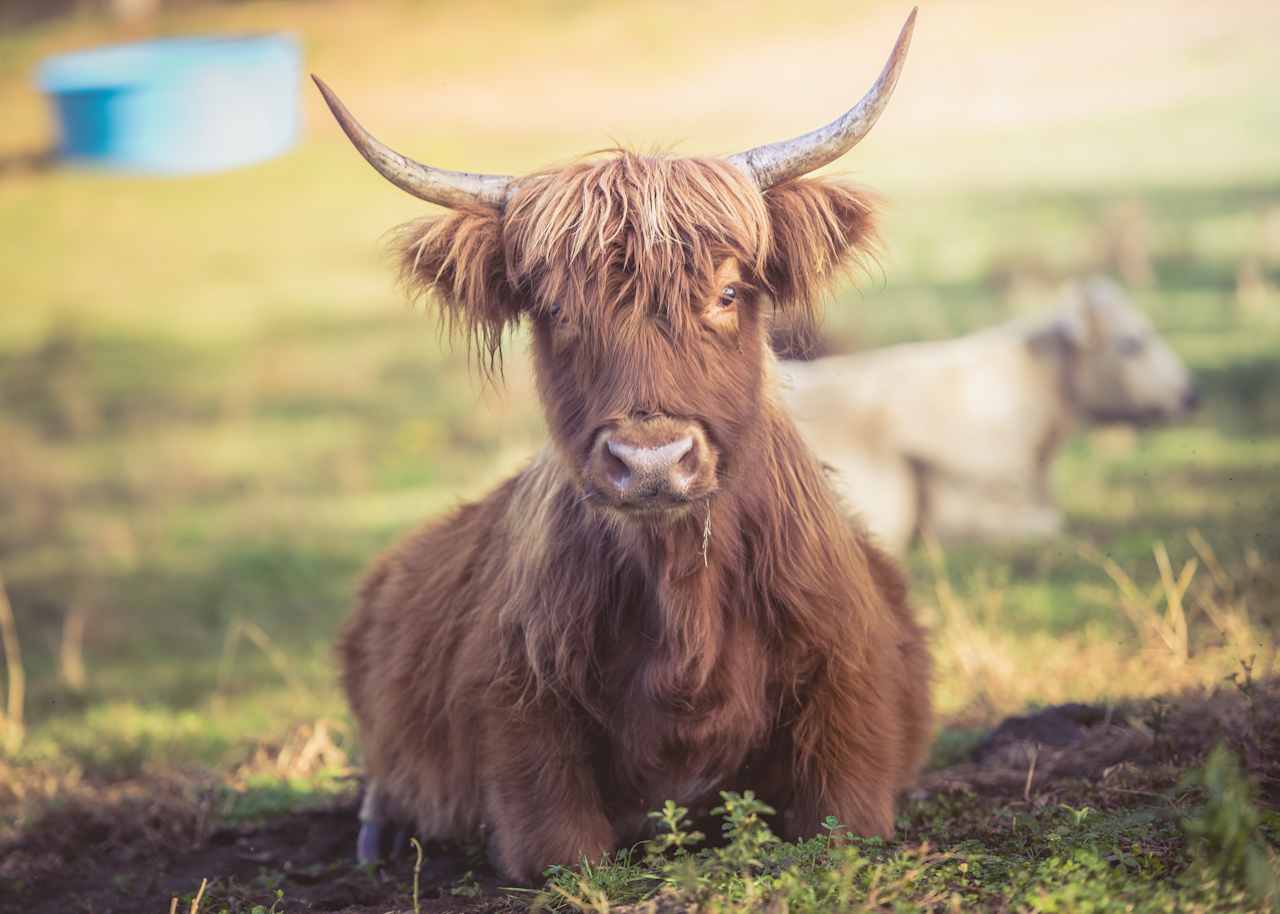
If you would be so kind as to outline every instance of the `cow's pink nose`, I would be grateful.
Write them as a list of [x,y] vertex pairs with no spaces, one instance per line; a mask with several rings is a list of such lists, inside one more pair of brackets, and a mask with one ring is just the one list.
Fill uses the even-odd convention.
[[665,496],[684,497],[698,469],[698,461],[693,435],[688,435],[657,445],[634,443],[615,433],[605,437],[602,455],[607,477],[624,501],[640,501]]

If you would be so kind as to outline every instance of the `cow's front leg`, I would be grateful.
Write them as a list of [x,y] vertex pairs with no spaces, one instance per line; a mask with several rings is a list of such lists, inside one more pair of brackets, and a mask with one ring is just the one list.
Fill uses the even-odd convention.
[[544,869],[555,864],[574,865],[585,859],[595,862],[616,848],[616,835],[605,814],[591,761],[587,735],[581,731],[581,725],[548,700],[492,717],[486,729],[485,776],[487,819],[492,830],[490,852],[498,869],[508,877],[527,884],[538,882]]
[[819,686],[808,699],[792,730],[794,766],[793,800],[782,820],[785,837],[794,840],[810,837],[823,831],[823,821],[832,815],[847,829],[864,836],[892,837],[894,829],[894,805],[902,771],[903,725],[892,702],[885,701],[885,684],[863,681],[837,687],[829,683]]
[[409,827],[392,813],[391,807],[377,778],[371,778],[367,784],[359,814],[360,827],[357,842],[357,862],[362,865],[376,864],[383,859],[389,847],[389,856],[393,859],[400,856],[407,845],[409,834]]

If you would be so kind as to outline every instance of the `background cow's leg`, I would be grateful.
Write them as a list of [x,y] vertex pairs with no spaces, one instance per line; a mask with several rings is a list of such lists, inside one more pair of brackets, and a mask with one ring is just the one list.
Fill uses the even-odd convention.
[[1047,537],[1059,532],[1062,525],[1061,515],[1050,499],[1041,495],[1034,480],[1016,477],[1005,480],[981,480],[932,472],[927,478],[924,503],[926,507],[924,529],[946,542],[975,539],[989,541]]
[[487,818],[493,829],[489,850],[498,869],[507,876],[526,884],[538,881],[544,868],[553,864],[577,864],[584,858],[595,861],[616,849],[616,835],[605,814],[585,738],[577,723],[547,701],[491,718],[486,734],[485,773]]
[[847,448],[833,454],[820,454],[831,466],[831,482],[851,515],[870,532],[878,543],[892,554],[903,555],[906,551],[919,523],[919,494],[915,471],[908,461],[900,455],[887,452]]

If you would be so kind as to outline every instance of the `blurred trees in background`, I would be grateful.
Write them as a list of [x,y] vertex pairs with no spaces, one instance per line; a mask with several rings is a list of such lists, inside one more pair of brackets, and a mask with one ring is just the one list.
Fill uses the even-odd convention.
[[0,28],[15,28],[71,15],[104,16],[121,21],[142,20],[162,10],[216,3],[246,2],[246,0],[0,0]]

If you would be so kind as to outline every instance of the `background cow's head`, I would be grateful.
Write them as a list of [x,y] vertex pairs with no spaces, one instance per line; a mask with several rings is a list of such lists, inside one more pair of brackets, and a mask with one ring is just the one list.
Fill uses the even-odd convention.
[[724,158],[648,157],[621,151],[519,178],[448,172],[405,159],[366,133],[325,85],[316,80],[341,126],[367,160],[398,187],[452,211],[405,226],[398,240],[404,276],[413,291],[433,294],[451,324],[465,332],[490,367],[499,357],[503,331],[525,319],[531,324],[539,391],[557,451],[590,500],[614,509],[665,516],[731,484],[735,462],[762,416],[768,360],[766,307],[788,310],[801,326],[813,323],[816,299],[833,274],[874,241],[870,195],[855,187],[801,176],[839,157],[866,135],[887,103],[905,59],[915,16],[913,10],[877,83],[855,107],[834,122],[803,136]]
[[1110,278],[1098,276],[1070,284],[1064,292],[1062,309],[1050,330],[1058,349],[1067,360],[1067,375],[1071,393],[1081,410],[1093,421],[1142,422],[1182,418],[1196,407],[1199,399],[1189,370],[1136,305],[1123,287]]

